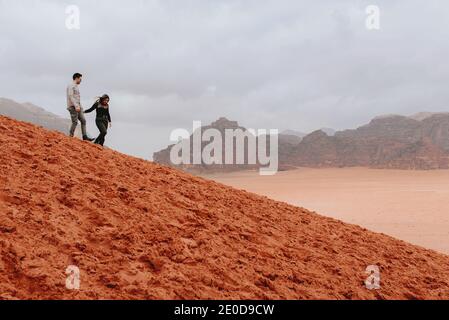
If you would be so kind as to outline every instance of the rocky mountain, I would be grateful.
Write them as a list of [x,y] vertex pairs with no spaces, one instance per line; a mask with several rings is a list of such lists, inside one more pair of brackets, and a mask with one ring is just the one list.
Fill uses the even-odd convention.
[[61,117],[49,112],[42,108],[37,106],[30,103],[19,103],[9,99],[4,98],[0,98],[0,115],[7,116],[11,118],[32,123],[43,127],[51,130],[55,130],[63,133],[67,133],[70,125],[70,120]]
[[[286,134],[279,134],[279,161],[280,171],[301,166],[310,167],[340,167],[361,166],[379,168],[412,169],[449,169],[449,113],[422,113],[410,117],[395,115],[387,115],[374,118],[371,122],[356,129],[335,132],[331,130],[318,130],[301,138],[296,135]],[[169,158],[169,148],[155,154],[154,158],[156,162],[172,165]],[[238,123],[221,119],[220,124],[220,129],[236,127]],[[255,166],[237,166],[227,165],[226,170],[251,169]],[[201,171],[219,170],[223,168],[201,165]],[[216,127],[218,123],[213,123],[210,127]]]
[[[243,164],[236,164],[236,138],[232,139],[233,145],[233,164],[225,164],[225,142],[226,130],[238,130],[256,139],[257,142],[257,138],[245,128],[240,126],[237,121],[231,121],[222,116],[216,121],[206,126],[201,127],[197,133],[201,135],[207,130],[211,129],[216,130],[221,134],[222,139],[221,144],[223,152],[221,160],[223,164],[205,164],[202,158],[199,163],[195,163],[193,158],[194,150],[193,146],[194,138],[194,133],[190,137],[190,155],[188,164],[174,165],[170,158],[170,154],[174,145],[169,146],[165,149],[153,154],[153,160],[158,163],[174,166],[190,172],[194,172],[198,173],[216,171],[232,171],[258,168],[258,165],[250,164],[249,165],[247,149],[249,144],[245,141],[244,152],[244,159]],[[208,141],[201,143],[201,151],[210,142]],[[292,139],[296,141],[297,137],[295,136],[286,136],[287,140]]]
[[280,141],[281,141],[286,144],[296,145],[300,143],[303,137],[293,134],[287,134],[288,131],[285,131],[278,135]]
[[303,137],[307,135],[307,133],[302,132],[294,130],[285,130],[281,132],[282,135],[293,136],[294,136],[298,137],[302,139]]
[[[449,299],[449,257],[408,243],[290,205],[194,176],[178,170],[129,156],[23,122],[0,116],[0,288],[0,299],[22,300],[74,299],[78,300],[129,299],[149,300],[160,299],[180,300],[191,299],[246,300],[319,299]],[[366,286],[374,266],[381,274],[380,290],[369,290]],[[73,291],[66,285],[79,270],[80,287]],[[81,159],[86,165],[79,166]]]
[[409,118],[419,121],[421,121],[434,115],[440,114],[444,114],[444,113],[426,112],[420,112],[413,115],[409,116]]
[[331,136],[335,135],[336,131],[335,129],[329,128],[321,128],[320,130],[327,134],[327,135]]
[[299,145],[292,150],[287,159],[281,161],[297,166],[330,167],[365,166],[379,168],[414,169],[444,169],[449,168],[449,114],[442,113],[429,116],[420,121],[408,117],[398,116],[379,117],[374,119],[368,124],[353,130],[348,130],[337,132],[331,137],[320,131],[312,133],[303,139]]
[[[408,116],[408,118],[419,121],[421,121],[434,115],[440,115],[449,114],[448,112],[418,112],[418,113]],[[381,115],[375,118],[375,119],[379,119],[384,118],[401,116],[402,115],[394,114],[390,114],[388,115]]]

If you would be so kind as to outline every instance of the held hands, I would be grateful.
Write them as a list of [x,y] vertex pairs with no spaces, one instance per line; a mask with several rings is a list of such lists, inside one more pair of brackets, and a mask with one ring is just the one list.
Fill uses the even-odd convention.
[[79,106],[75,107],[75,110],[78,112],[82,111],[81,110],[81,108],[82,107]]

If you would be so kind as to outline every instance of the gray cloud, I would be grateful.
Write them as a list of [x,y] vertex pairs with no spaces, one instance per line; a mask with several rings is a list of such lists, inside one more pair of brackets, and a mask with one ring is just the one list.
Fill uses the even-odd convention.
[[[244,126],[255,128],[274,128],[307,131],[322,127],[345,128],[359,125],[384,112],[409,114],[420,111],[439,111],[447,109],[449,96],[446,86],[449,80],[448,45],[449,4],[445,0],[424,2],[416,0],[389,1],[323,0],[314,2],[293,0],[274,1],[236,0],[171,0],[157,1],[73,0],[68,3],[62,1],[0,0],[0,95],[22,101],[30,101],[58,114],[65,115],[64,90],[73,72],[78,71],[86,75],[81,88],[85,106],[96,96],[105,92],[111,94],[114,122],[109,141],[114,148],[145,158],[167,144],[170,130],[177,127],[190,127],[193,120],[212,121],[223,115],[239,121]],[[365,28],[365,7],[375,3],[381,8],[381,31],[370,31]],[[81,29],[77,31],[65,29],[65,9],[68,4],[78,4],[81,12]]]

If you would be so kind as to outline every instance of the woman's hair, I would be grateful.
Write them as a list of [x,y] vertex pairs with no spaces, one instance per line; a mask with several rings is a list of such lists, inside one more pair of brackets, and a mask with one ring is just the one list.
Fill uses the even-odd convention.
[[99,97],[99,101],[101,104],[104,100],[109,99],[110,99],[108,95],[106,94],[102,95],[104,96]]

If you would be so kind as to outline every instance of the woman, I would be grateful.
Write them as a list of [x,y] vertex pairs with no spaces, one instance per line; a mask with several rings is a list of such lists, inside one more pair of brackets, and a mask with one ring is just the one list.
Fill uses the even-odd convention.
[[90,109],[83,112],[85,113],[89,113],[96,109],[96,124],[100,132],[99,136],[95,139],[94,143],[103,146],[105,141],[105,137],[107,134],[108,124],[110,128],[112,126],[111,121],[111,117],[109,111],[109,95],[105,94],[99,98]]

